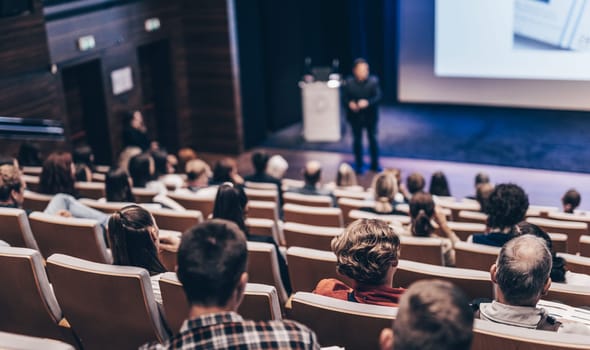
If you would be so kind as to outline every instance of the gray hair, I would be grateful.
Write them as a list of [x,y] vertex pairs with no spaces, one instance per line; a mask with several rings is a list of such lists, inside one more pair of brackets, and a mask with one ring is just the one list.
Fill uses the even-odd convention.
[[552,257],[550,252],[547,247],[546,243],[543,239],[530,235],[524,235],[511,240],[502,247],[497,262],[496,278],[498,286],[502,292],[507,303],[518,306],[519,305],[527,306],[536,304],[542,293],[543,289],[549,278],[552,266]]

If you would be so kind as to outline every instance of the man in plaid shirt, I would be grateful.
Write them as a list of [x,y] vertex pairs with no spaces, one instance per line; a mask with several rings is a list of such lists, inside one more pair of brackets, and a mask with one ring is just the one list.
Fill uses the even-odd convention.
[[233,223],[215,219],[196,226],[184,234],[178,252],[178,277],[181,282],[190,305],[189,318],[185,321],[178,334],[163,344],[156,343],[143,345],[140,349],[254,349],[319,349],[315,334],[305,326],[292,321],[280,321],[258,322],[245,320],[236,312],[242,300],[248,279],[246,270],[248,253],[245,234]]

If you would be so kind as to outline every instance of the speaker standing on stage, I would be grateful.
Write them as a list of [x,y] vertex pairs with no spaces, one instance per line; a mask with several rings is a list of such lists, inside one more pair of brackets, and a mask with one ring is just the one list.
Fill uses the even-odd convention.
[[370,74],[368,63],[363,59],[358,59],[354,61],[353,70],[353,76],[348,78],[343,86],[343,95],[346,105],[347,115],[347,119],[351,126],[353,135],[353,148],[355,156],[355,169],[357,173],[363,173],[363,130],[366,129],[369,142],[371,160],[370,169],[374,171],[380,171],[379,160],[379,149],[377,141],[378,109],[378,105],[382,96],[378,78]]

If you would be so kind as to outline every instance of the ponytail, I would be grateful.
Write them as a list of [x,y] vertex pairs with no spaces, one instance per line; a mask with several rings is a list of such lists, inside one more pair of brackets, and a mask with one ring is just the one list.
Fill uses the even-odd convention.
[[412,221],[412,235],[419,237],[429,237],[432,232],[434,228],[433,227],[430,220],[431,220],[424,209],[420,209],[416,217]]

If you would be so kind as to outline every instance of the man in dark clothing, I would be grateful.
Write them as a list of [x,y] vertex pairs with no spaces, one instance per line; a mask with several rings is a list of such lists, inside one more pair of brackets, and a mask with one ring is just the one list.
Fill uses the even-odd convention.
[[374,171],[380,171],[379,160],[379,148],[377,142],[378,106],[382,96],[378,78],[369,74],[369,64],[363,59],[358,59],[354,62],[353,69],[353,76],[347,78],[343,86],[343,97],[346,104],[347,119],[351,126],[353,137],[353,149],[355,156],[355,169],[357,173],[363,173],[363,129],[366,129],[369,142],[371,161],[370,169]]
[[266,174],[266,170],[268,162],[270,158],[266,152],[261,151],[253,152],[252,159],[252,163],[255,170],[254,174],[244,177],[244,180],[249,182],[266,183],[272,183],[276,185],[280,191],[281,186],[281,181],[278,179]]

